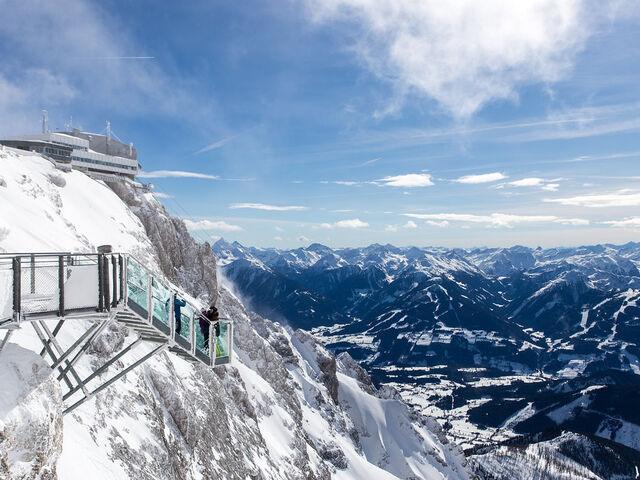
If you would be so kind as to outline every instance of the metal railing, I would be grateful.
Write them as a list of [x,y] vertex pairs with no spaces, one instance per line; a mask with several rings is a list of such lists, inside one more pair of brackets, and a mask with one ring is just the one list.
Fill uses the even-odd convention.
[[203,315],[198,307],[183,297],[163,276],[154,274],[129,254],[111,254],[29,253],[25,254],[0,254],[0,326],[53,316],[65,318],[91,313],[104,313],[116,308],[132,313],[142,322],[150,326],[156,334],[167,340],[171,347],[177,347],[182,353],[209,365],[228,363],[232,355],[233,324],[229,319],[221,318],[213,323]]
[[232,359],[233,323],[229,318],[221,318],[213,322],[204,316],[200,309],[173,289],[165,279],[154,274],[131,256],[126,256],[126,306],[164,335],[172,338],[176,345],[200,361],[214,365],[227,363]]

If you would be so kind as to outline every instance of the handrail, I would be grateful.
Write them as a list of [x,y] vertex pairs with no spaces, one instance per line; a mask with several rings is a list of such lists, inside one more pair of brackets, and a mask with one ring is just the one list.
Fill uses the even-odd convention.
[[[159,330],[164,331],[166,335],[172,335],[175,342],[192,355],[206,363],[210,361],[215,364],[231,362],[233,325],[232,320],[220,318],[216,321],[212,322],[202,314],[201,308],[188,300],[178,292],[164,276],[159,276],[145,266],[132,255],[126,255],[127,267],[132,260],[136,267],[145,272],[147,296],[145,306],[138,303],[131,304],[128,296],[126,300],[126,305],[130,306],[142,316],[147,316],[149,323]],[[189,318],[189,332],[186,338],[176,331],[175,304],[176,297],[184,301],[186,306],[193,312]],[[154,281],[170,292],[169,296],[158,298],[154,296]],[[224,336],[216,334],[219,330],[222,334],[223,326],[227,344],[220,347],[218,340]],[[167,323],[154,314],[159,313],[162,317],[162,308],[167,308]],[[154,300],[160,302],[160,309],[157,309]],[[221,357],[217,355],[219,351],[226,354]],[[126,274],[129,275],[129,268],[125,268]],[[196,330],[196,320],[199,324]],[[138,288],[145,286],[138,284]],[[125,293],[129,293],[128,287]]]
[[[8,290],[0,288],[0,325],[11,321],[18,322],[53,314],[62,318],[72,313],[80,315],[83,311],[108,312],[113,308],[120,308],[134,314],[157,334],[163,336],[171,348],[176,347],[183,353],[211,365],[230,362],[232,353],[233,321],[227,318],[218,318],[214,323],[203,315],[200,307],[186,298],[164,275],[153,272],[131,254],[121,253],[70,253],[66,252],[48,253],[34,253],[0,254],[0,287],[5,278],[11,277],[13,296],[11,310],[3,306],[2,294]],[[183,300],[186,315],[181,312],[180,318],[176,319],[176,299]],[[189,329],[182,329],[183,322]],[[10,312],[13,318],[6,319]]]
[[4,252],[0,252],[0,257],[5,256],[11,257],[20,256],[46,256],[57,255],[55,256],[62,255],[91,255],[84,253],[60,252]]

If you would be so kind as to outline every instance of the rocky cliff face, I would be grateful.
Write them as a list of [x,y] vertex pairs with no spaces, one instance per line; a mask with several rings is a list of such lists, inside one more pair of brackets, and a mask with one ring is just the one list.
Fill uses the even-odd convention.
[[[291,330],[252,313],[226,288],[217,288],[215,264],[208,247],[195,244],[180,221],[170,218],[157,202],[144,193],[113,185],[117,195],[78,172],[60,173],[41,158],[18,153],[14,158],[3,159],[16,171],[3,170],[6,187],[0,188],[0,201],[29,207],[28,225],[18,216],[4,217],[0,211],[0,227],[10,231],[0,242],[0,249],[14,252],[21,235],[30,235],[32,248],[69,249],[67,238],[91,248],[106,243],[144,257],[152,269],[161,270],[192,293],[208,299],[217,298],[221,314],[234,320],[234,363],[213,369],[189,363],[170,353],[160,353],[63,418],[61,413],[63,388],[36,354],[40,348],[29,326],[19,329],[0,356],[0,384],[15,386],[15,396],[0,390],[0,477],[27,479],[197,479],[279,479],[283,480],[469,478],[465,460],[456,446],[449,444],[434,421],[413,412],[391,390],[377,391],[368,377],[347,354],[337,360],[309,334]],[[114,321],[75,366],[83,376],[93,372],[124,345],[136,340],[127,328]],[[85,332],[90,320],[67,322],[56,338],[66,346]],[[105,212],[94,217],[92,202],[99,192]],[[48,230],[38,228],[53,221],[60,234],[52,238]],[[64,180],[53,186],[49,176],[52,172]],[[136,359],[153,347],[142,345]],[[104,381],[116,372],[112,368],[101,377]],[[123,357],[120,367],[130,364],[133,358]],[[50,195],[31,195],[35,188]]]
[[156,253],[158,264],[163,273],[175,283],[181,286],[190,294],[210,303],[216,300],[217,290],[216,267],[216,260],[208,243],[197,243],[188,232],[184,223],[181,219],[169,215],[165,208],[152,194],[129,183],[120,182],[107,184],[141,221],[148,237],[152,244]]

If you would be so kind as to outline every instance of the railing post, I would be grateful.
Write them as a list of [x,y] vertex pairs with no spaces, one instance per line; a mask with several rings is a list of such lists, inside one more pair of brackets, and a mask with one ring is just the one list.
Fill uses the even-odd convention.
[[20,320],[21,304],[21,257],[14,257],[12,262],[13,274],[13,302],[14,320],[18,321]]
[[197,321],[199,325],[198,311],[194,311],[194,312],[191,318],[190,325],[189,337],[190,343],[190,353],[195,356],[195,346],[196,340],[195,325]]
[[101,312],[104,310],[104,296],[103,292],[104,288],[103,281],[103,264],[102,259],[103,255],[99,253],[97,258],[98,264],[98,311]]
[[234,325],[233,321],[229,321],[228,324],[228,330],[227,334],[228,336],[227,345],[228,351],[229,363],[231,363],[233,358],[233,343],[234,345],[233,338],[233,325]]
[[58,276],[59,298],[59,302],[58,317],[64,317],[65,313],[65,305],[64,301],[65,295],[64,296],[65,279],[64,260],[64,256],[58,256]]
[[124,260],[122,255],[118,255],[119,271],[120,291],[119,300],[121,301],[125,299],[125,281],[124,264]]
[[103,260],[103,283],[104,301],[103,299],[104,308],[109,312],[111,308],[110,297],[109,268],[109,261],[106,255],[103,255],[102,262]]
[[173,341],[175,338],[175,330],[176,326],[175,313],[175,301],[176,295],[173,291],[170,296],[169,315],[169,319],[170,339]]
[[112,254],[111,258],[112,268],[112,284],[113,288],[112,295],[112,307],[116,307],[118,303],[118,276],[116,258]]
[[216,354],[215,347],[215,340],[214,342],[215,334],[215,325],[213,322],[209,322],[209,331],[208,342],[210,362],[210,365],[215,365]]
[[147,307],[148,317],[147,319],[148,323],[152,323],[153,315],[153,296],[152,298],[153,290],[153,277],[150,273],[147,276],[148,283],[147,284]]
[[30,260],[30,284],[31,294],[35,294],[36,290],[36,284],[35,267],[36,269],[35,260],[35,255],[31,253]]

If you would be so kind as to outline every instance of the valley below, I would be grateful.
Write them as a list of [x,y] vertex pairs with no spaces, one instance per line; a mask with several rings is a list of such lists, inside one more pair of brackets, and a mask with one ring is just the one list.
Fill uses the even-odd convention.
[[308,329],[335,353],[347,352],[367,369],[376,384],[392,386],[405,401],[438,421],[449,438],[472,457],[496,454],[497,449],[549,445],[557,452],[568,434],[574,435],[571,451],[612,451],[608,458],[625,458],[630,469],[640,456],[640,415],[637,410],[640,375],[640,272],[640,243],[556,249],[533,249],[524,247],[471,249],[403,248],[378,244],[363,248],[332,249],[318,244],[294,250],[256,249],[220,240],[213,246],[224,273],[254,310],[296,328]]

